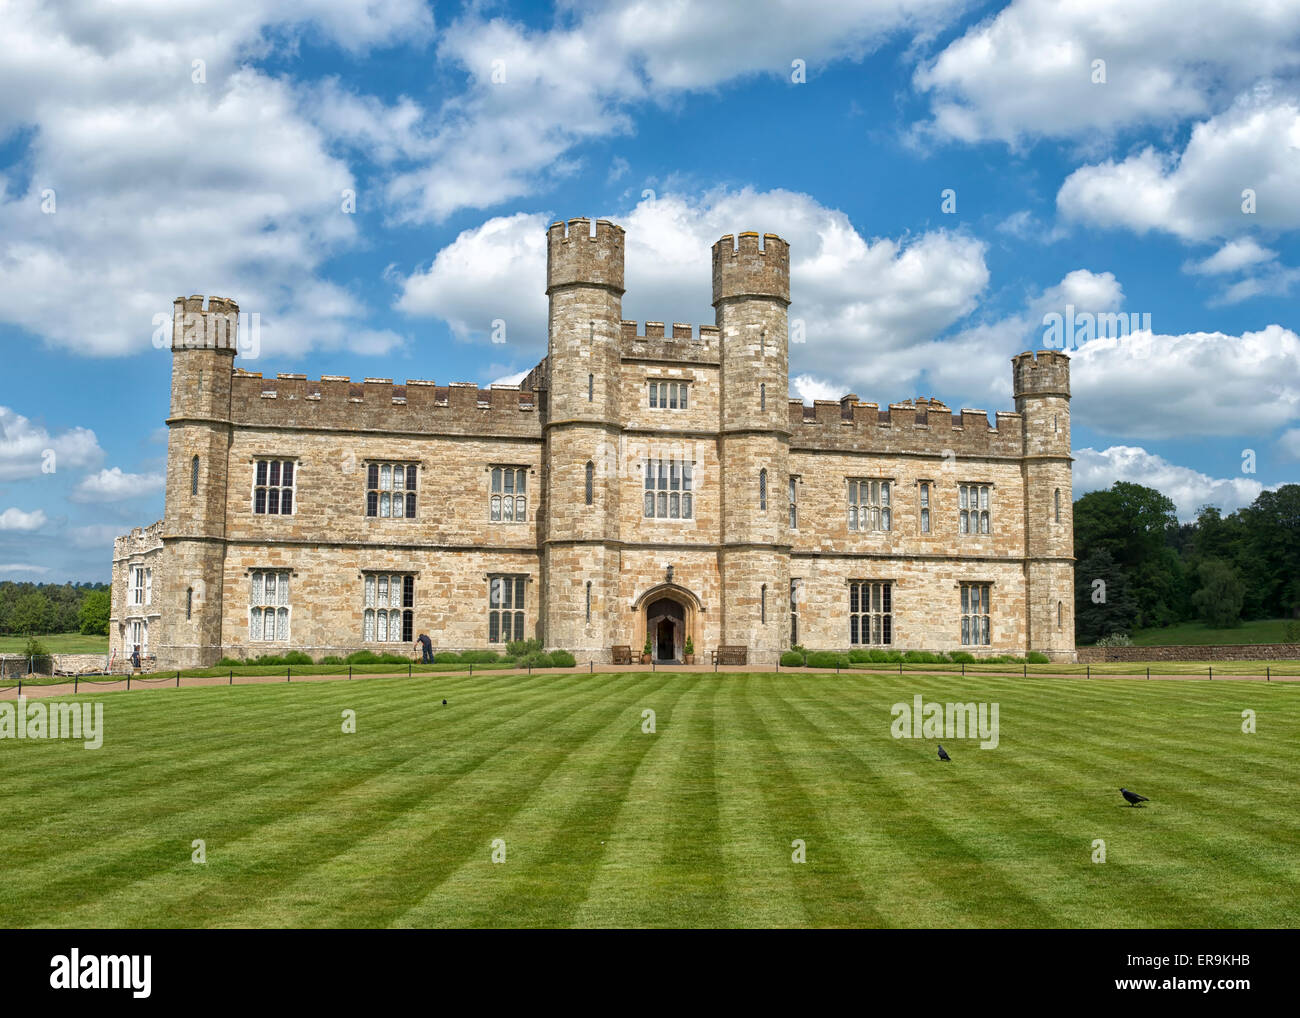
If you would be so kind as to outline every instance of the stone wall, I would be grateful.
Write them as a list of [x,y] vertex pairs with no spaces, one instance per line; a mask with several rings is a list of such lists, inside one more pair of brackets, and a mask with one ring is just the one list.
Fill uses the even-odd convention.
[[1259,660],[1300,660],[1300,644],[1244,644],[1192,646],[1184,645],[1157,647],[1077,647],[1077,659],[1079,663],[1132,662],[1224,661]]

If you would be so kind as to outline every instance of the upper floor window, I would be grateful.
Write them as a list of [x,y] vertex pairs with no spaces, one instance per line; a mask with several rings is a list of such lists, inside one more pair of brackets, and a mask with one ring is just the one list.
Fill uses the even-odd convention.
[[594,487],[594,462],[588,461],[585,468],[585,503],[589,506],[593,505]]
[[412,643],[413,639],[414,575],[400,575],[378,574],[364,576],[363,640],[367,642]]
[[692,463],[685,461],[658,459],[646,461],[644,504],[644,517],[651,518],[690,519],[693,513],[692,474]]
[[192,586],[186,590],[186,617],[187,621],[192,619],[193,603],[193,598],[194,592]]
[[959,486],[959,529],[962,534],[989,534],[990,528],[989,485],[964,484]]
[[588,402],[594,402],[594,374],[589,373],[588,380]]
[[527,516],[526,481],[527,467],[493,467],[491,474],[490,521],[495,522],[526,522]]
[[850,593],[849,633],[851,645],[892,645],[892,583],[888,581],[854,581],[849,583]]
[[932,484],[927,481],[921,481],[919,487],[920,533],[931,533],[931,509],[930,505]]
[[1058,487],[1054,492],[1054,507],[1055,523],[1061,523],[1061,495],[1060,490]]
[[254,514],[289,515],[293,514],[295,483],[295,460],[257,460],[256,465],[254,496]]
[[366,517],[415,519],[416,514],[417,465],[412,464],[387,463],[370,463],[367,467]]
[[152,568],[138,566],[131,568],[130,575],[131,579],[128,602],[132,606],[145,606],[151,604],[152,596]]
[[194,456],[191,462],[191,495],[198,495],[200,462],[200,457]]
[[760,383],[760,411],[765,411],[766,407],[766,387],[765,383]]
[[688,409],[688,383],[680,382],[650,381],[649,386],[649,408],[668,409]]
[[848,528],[852,531],[890,531],[892,522],[891,497],[891,483],[887,481],[866,479],[849,479],[848,484]]
[[759,505],[760,511],[767,511],[767,473],[766,469],[761,469],[759,476]]
[[990,584],[964,583],[961,586],[961,645],[990,645]]
[[798,480],[797,476],[790,476],[789,481],[789,525],[791,529],[797,529],[798,520],[797,505],[797,484]]
[[254,571],[251,575],[250,614],[250,632],[249,637],[251,641],[265,641],[288,642],[290,638],[290,574],[286,571]]

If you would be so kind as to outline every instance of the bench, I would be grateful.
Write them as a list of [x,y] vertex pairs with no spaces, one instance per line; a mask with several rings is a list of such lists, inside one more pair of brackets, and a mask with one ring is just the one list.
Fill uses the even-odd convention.
[[615,646],[611,648],[612,654],[612,663],[616,665],[627,665],[632,663],[632,655],[630,646]]
[[743,645],[723,645],[712,651],[712,664],[717,665],[747,665],[747,647]]

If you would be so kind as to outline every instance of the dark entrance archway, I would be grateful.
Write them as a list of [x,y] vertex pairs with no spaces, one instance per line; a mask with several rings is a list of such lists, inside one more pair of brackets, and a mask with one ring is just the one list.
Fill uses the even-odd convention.
[[659,663],[681,663],[683,659],[683,647],[685,636],[685,611],[683,605],[677,601],[664,597],[651,602],[646,609],[646,631],[651,641],[654,660]]

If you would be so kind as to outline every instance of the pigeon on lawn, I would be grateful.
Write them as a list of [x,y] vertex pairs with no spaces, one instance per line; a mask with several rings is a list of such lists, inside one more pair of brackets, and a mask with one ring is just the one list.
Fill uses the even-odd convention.
[[1151,801],[1147,798],[1124,788],[1119,788],[1124,798],[1130,805],[1135,807],[1142,802]]
[[951,758],[941,745],[938,746],[938,758],[942,761],[950,761]]

